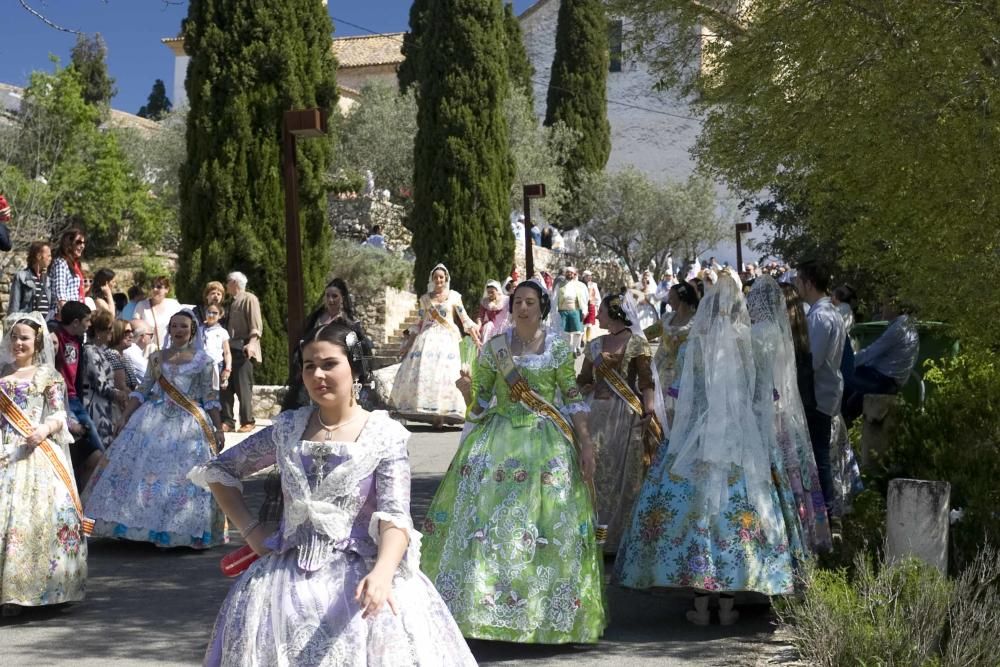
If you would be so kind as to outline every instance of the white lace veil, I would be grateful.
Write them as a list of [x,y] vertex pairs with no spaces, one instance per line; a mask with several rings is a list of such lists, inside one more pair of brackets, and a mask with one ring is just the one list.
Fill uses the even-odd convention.
[[[184,308],[171,315],[171,319],[178,315],[186,315],[191,319],[194,330],[191,342],[191,348],[195,355],[205,350],[205,341],[204,328],[194,310],[190,308]],[[172,346],[172,338],[169,333],[169,319],[166,334],[166,341],[163,348],[169,350]]]
[[743,300],[741,282],[730,269],[722,271],[715,285],[709,284],[693,320],[686,352],[669,450],[675,457],[670,472],[697,481],[697,492],[702,511],[710,515],[718,514],[729,500],[729,479],[734,473],[743,477],[749,501],[761,522],[761,528],[771,544],[781,540],[781,523],[772,499],[773,487],[769,454],[758,428],[747,428],[758,423],[753,408],[755,373],[749,317]]
[[14,357],[12,349],[12,328],[19,323],[29,323],[43,332],[43,344],[41,350],[35,350],[35,365],[40,366],[47,366],[55,370],[55,353],[52,338],[48,332],[45,320],[42,314],[38,312],[29,313],[14,313],[7,316],[4,321],[3,337],[0,341],[0,370],[14,363]]
[[435,288],[433,281],[433,275],[435,271],[442,270],[445,274],[446,278],[445,289],[446,291],[450,290],[450,273],[446,266],[442,263],[439,263],[433,267],[428,276],[428,280],[426,294],[434,294]]
[[[785,299],[779,284],[770,275],[763,275],[755,280],[747,298],[748,312],[752,321],[756,348],[765,350],[773,356],[771,379],[772,392],[768,392],[761,382],[757,384],[763,388],[758,393],[771,395],[761,395],[755,410],[764,419],[769,413],[772,418],[770,422],[776,429],[778,421],[773,418],[775,413],[780,419],[783,434],[788,440],[777,444],[785,449],[783,459],[787,473],[792,474],[797,470],[804,483],[809,481],[809,460],[814,458],[802,401],[799,393],[794,342]],[[762,432],[765,432],[766,423],[762,423]]]
[[[669,427],[667,419],[667,415],[660,384],[660,376],[656,366],[655,359],[651,358],[651,372],[655,387],[655,413],[665,436],[669,436]],[[639,337],[646,341],[645,334],[639,320],[637,304],[631,291],[627,291],[622,302],[623,311],[630,321],[630,327],[633,337]]]

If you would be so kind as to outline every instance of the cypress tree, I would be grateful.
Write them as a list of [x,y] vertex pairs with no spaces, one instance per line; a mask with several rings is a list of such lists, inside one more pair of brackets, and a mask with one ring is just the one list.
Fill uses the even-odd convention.
[[[186,83],[190,108],[187,121],[187,158],[181,169],[181,244],[178,281],[179,296],[188,302],[199,303],[204,282],[222,279],[231,270],[243,271],[249,278],[248,289],[259,297],[263,318],[263,364],[259,374],[261,383],[284,382],[288,368],[286,332],[287,301],[281,137],[283,112],[293,109],[317,107],[331,111],[336,103],[335,61],[331,51],[332,26],[325,6],[318,0],[293,0],[253,3],[242,0],[192,0],[183,29],[186,51],[191,57]],[[306,303],[318,297],[328,270],[330,234],[326,220],[326,193],[324,178],[331,155],[331,141],[313,138],[298,143],[299,201]]]
[[400,93],[405,94],[411,86],[415,86],[419,67],[419,59],[421,48],[421,40],[425,30],[426,22],[431,0],[413,0],[410,10],[409,21],[410,30],[404,36],[401,51],[404,59],[397,71],[397,77]]
[[414,151],[414,204],[408,223],[412,231],[415,254],[415,285],[421,289],[435,263],[444,262],[451,272],[453,286],[471,300],[480,293],[486,280],[507,274],[512,263],[514,251],[508,199],[513,176],[513,167],[508,148],[508,131],[502,106],[509,87],[504,51],[505,33],[500,0],[433,0],[427,18],[418,71],[418,127]]
[[137,114],[138,116],[155,120],[160,120],[172,110],[172,103],[167,96],[164,81],[156,78],[146,104],[141,107]]
[[105,114],[110,107],[110,101],[117,93],[115,86],[115,79],[110,76],[107,68],[106,59],[107,48],[102,36],[98,33],[91,37],[84,35],[78,35],[77,41],[71,51],[71,64],[78,74],[83,85],[83,98],[87,103],[100,108]]
[[512,3],[507,3],[504,7],[504,24],[506,36],[506,46],[508,65],[509,80],[514,87],[521,90],[527,97],[532,107],[534,103],[532,79],[534,75],[534,69],[528,57],[524,46],[523,35],[519,21],[514,11]]
[[572,188],[578,185],[580,172],[596,172],[602,170],[607,162],[611,149],[610,130],[606,107],[606,82],[609,65],[607,22],[602,0],[574,0],[561,2],[558,17],[555,52],[547,98],[545,125],[551,126],[560,120],[578,133],[579,140],[571,150],[564,164],[567,182]]

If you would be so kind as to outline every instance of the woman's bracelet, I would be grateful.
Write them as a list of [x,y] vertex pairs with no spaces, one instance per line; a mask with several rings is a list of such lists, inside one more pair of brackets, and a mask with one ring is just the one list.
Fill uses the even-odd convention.
[[255,519],[248,524],[243,528],[239,530],[241,535],[244,539],[248,536],[248,534],[261,525],[260,521],[256,519]]

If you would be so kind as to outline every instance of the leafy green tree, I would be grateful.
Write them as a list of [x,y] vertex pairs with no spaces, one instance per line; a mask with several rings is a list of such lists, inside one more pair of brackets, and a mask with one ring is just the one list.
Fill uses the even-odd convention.
[[504,25],[506,36],[506,46],[508,65],[508,76],[513,87],[524,95],[532,107],[534,103],[533,84],[534,69],[528,57],[524,46],[523,35],[520,24],[512,3],[506,3],[504,7]]
[[509,222],[509,194],[513,175],[503,103],[508,90],[503,13],[499,0],[436,0],[430,7],[417,76],[418,129],[414,149],[414,204],[408,220],[416,256],[414,283],[423,286],[433,265],[443,261],[451,272],[453,286],[467,296],[477,295],[487,280],[509,272],[514,253],[513,240]]
[[0,160],[0,188],[10,192],[17,212],[13,239],[19,243],[54,235],[70,223],[82,224],[87,230],[91,243],[88,251],[95,253],[118,253],[134,243],[158,247],[169,213],[163,203],[151,196],[142,173],[129,162],[114,133],[101,131],[97,126],[100,109],[84,100],[84,85],[75,67],[60,69],[57,64],[54,73],[34,72],[25,91],[22,106],[15,118],[16,130],[2,134],[3,151]]
[[716,214],[715,189],[708,179],[695,177],[684,183],[657,184],[632,166],[616,173],[601,172],[584,174],[572,205],[574,217],[586,222],[580,229],[588,241],[599,249],[600,254],[620,259],[635,282],[647,268],[660,268],[666,265],[667,254],[696,254],[720,242],[728,222]]
[[606,165],[611,149],[610,130],[606,107],[606,84],[609,62],[607,25],[603,0],[579,0],[572,2],[562,2],[559,9],[555,52],[548,91],[545,124],[552,125],[560,121],[579,134],[579,140],[565,159],[566,181],[574,189],[586,172],[599,172]]
[[[183,28],[186,49],[191,57],[186,84],[189,102],[187,129],[187,158],[180,172],[181,238],[178,289],[181,299],[196,301],[205,282],[223,277],[230,270],[240,270],[249,277],[249,287],[260,299],[263,318],[261,382],[284,382],[288,368],[286,332],[287,295],[284,200],[281,172],[281,137],[283,113],[290,109],[317,107],[331,112],[336,102],[335,62],[330,50],[331,21],[324,5],[314,0],[288,0],[278,3],[250,3],[239,0],[192,0]],[[326,220],[326,175],[330,160],[331,142],[316,139],[298,142],[299,196],[305,294],[308,303],[319,294],[329,267],[330,234]]]
[[422,52],[422,40],[427,28],[428,15],[433,0],[413,0],[410,8],[409,21],[410,29],[404,36],[401,52],[404,58],[397,71],[397,78],[400,92],[405,93],[416,87]]
[[141,107],[137,114],[138,116],[158,121],[171,111],[173,106],[167,95],[164,82],[160,79],[156,79],[154,83],[146,104]]
[[416,104],[412,90],[402,94],[385,83],[373,83],[365,86],[361,91],[359,102],[338,125],[339,143],[333,170],[343,170],[350,173],[361,174],[367,169],[373,172],[378,190],[388,189],[395,201],[408,201],[413,182],[413,144],[416,133]]
[[[954,323],[966,342],[1000,343],[996,327],[982,327],[982,311],[969,303],[1000,304],[1000,285],[982,278],[993,274],[1000,241],[1000,153],[1000,126],[994,120],[993,100],[1000,94],[1000,52],[993,38],[1000,29],[1000,16],[992,5],[973,0],[956,0],[943,5],[892,0],[874,6],[841,0],[819,3],[789,3],[782,1],[704,3],[691,0],[615,0],[615,8],[633,18],[636,39],[666,84],[677,82],[696,95],[705,121],[697,152],[701,165],[745,195],[766,202],[759,192],[781,192],[777,206],[806,213],[797,223],[805,236],[834,241],[840,266],[876,268],[903,299],[917,305],[922,317]],[[700,38],[701,70],[675,55],[688,53],[693,39]],[[674,20],[674,30],[662,29],[666,19]]]
[[106,114],[110,107],[110,101],[118,93],[115,84],[115,79],[109,75],[106,62],[107,48],[102,36],[98,33],[91,37],[79,34],[75,45],[71,51],[71,65],[79,74],[83,87],[83,97],[86,102],[102,110],[102,114]]

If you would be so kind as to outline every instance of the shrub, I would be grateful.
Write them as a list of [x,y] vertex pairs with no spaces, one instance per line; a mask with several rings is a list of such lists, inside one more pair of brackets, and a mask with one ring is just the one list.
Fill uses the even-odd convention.
[[952,526],[952,571],[961,571],[986,542],[1000,543],[1000,515],[996,512],[1000,499],[1000,397],[1000,370],[990,354],[972,353],[938,363],[930,362],[924,379],[934,387],[922,410],[905,406],[899,427],[884,459],[880,464],[883,481],[896,477],[949,481],[951,485],[951,507],[964,509],[964,518]]
[[1000,552],[987,545],[957,580],[950,581],[934,568],[918,560],[910,559],[891,565],[881,564],[864,554],[857,555],[852,574],[845,569],[822,570],[809,563],[803,575],[804,593],[801,598],[781,601],[777,606],[780,619],[788,628],[794,645],[805,663],[822,667],[857,666],[988,667],[996,664],[995,635],[1000,623]]
[[337,238],[331,243],[331,263],[333,270],[330,277],[339,277],[346,281],[354,299],[358,305],[374,297],[383,287],[391,287],[402,290],[408,288],[412,277],[413,269],[412,263],[391,253],[361,245],[347,239]]
[[921,666],[939,664],[940,647],[944,634],[952,585],[935,569],[919,561],[910,559],[894,565],[877,568],[868,555],[858,555],[852,576],[845,569],[823,570],[808,565],[804,576],[806,589],[802,599],[785,601],[778,609],[781,620],[789,626],[795,647],[807,664],[828,667],[851,665]]

